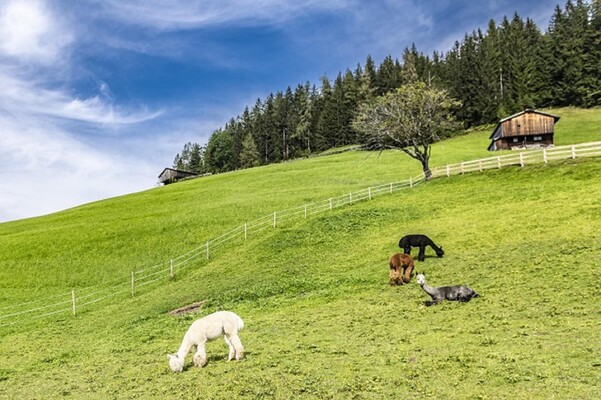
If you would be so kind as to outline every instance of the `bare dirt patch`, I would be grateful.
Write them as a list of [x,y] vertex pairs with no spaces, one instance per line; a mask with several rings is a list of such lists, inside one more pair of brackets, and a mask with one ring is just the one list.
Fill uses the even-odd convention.
[[171,311],[169,313],[170,315],[175,316],[184,315],[182,314],[196,313],[201,307],[205,302],[206,301],[199,301],[201,302],[196,302],[179,308]]

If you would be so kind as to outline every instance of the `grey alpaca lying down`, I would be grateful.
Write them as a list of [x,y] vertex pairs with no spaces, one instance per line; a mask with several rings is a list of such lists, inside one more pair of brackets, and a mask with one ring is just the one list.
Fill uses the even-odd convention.
[[417,273],[416,280],[423,290],[431,296],[432,301],[425,301],[426,306],[434,305],[445,300],[454,301],[469,302],[473,297],[477,297],[480,295],[469,287],[459,285],[455,286],[433,287],[427,284],[426,280],[425,273]]

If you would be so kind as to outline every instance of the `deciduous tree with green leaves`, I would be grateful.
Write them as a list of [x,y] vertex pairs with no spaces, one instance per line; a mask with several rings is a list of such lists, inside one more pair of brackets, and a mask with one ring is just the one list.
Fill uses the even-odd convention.
[[399,149],[420,162],[427,180],[431,177],[429,162],[432,144],[448,136],[457,126],[452,111],[460,106],[460,102],[450,97],[445,90],[427,86],[422,82],[410,83],[394,91],[377,98],[372,102],[361,106],[353,124],[354,128],[363,135],[364,146],[372,150]]

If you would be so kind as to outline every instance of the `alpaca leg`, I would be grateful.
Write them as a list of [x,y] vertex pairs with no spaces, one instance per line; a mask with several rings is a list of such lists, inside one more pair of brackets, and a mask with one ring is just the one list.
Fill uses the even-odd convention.
[[229,350],[228,361],[231,361],[235,356],[235,349],[233,345],[226,335],[224,335],[224,340],[229,347]]
[[207,360],[205,347],[204,343],[197,345],[197,349],[196,352],[193,357],[193,359],[194,365],[200,368],[204,367],[207,363]]
[[404,254],[410,255],[411,251],[411,246],[405,246],[404,249]]
[[410,282],[412,272],[414,267],[413,265],[410,265],[406,267],[404,271],[403,281],[406,283]]
[[420,261],[424,261],[425,259],[425,246],[420,246],[420,248],[418,256],[418,260]]
[[400,271],[396,268],[391,268],[390,271],[390,285],[398,285],[402,284],[402,280],[400,278]]
[[235,350],[235,358],[236,360],[240,360],[243,356],[244,350],[243,346],[237,334],[230,334],[228,338],[233,346]]

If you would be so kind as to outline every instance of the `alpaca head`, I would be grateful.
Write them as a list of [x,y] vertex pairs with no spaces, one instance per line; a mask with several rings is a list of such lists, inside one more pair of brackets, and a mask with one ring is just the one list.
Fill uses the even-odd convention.
[[444,254],[444,250],[443,252],[442,245],[437,251],[436,249],[436,253],[439,258],[443,256]]
[[425,273],[421,272],[423,273],[417,273],[416,278],[416,282],[421,286],[423,286],[426,282]]
[[172,371],[175,372],[183,372],[184,360],[179,358],[177,354],[168,354],[167,357],[169,360],[169,365]]

